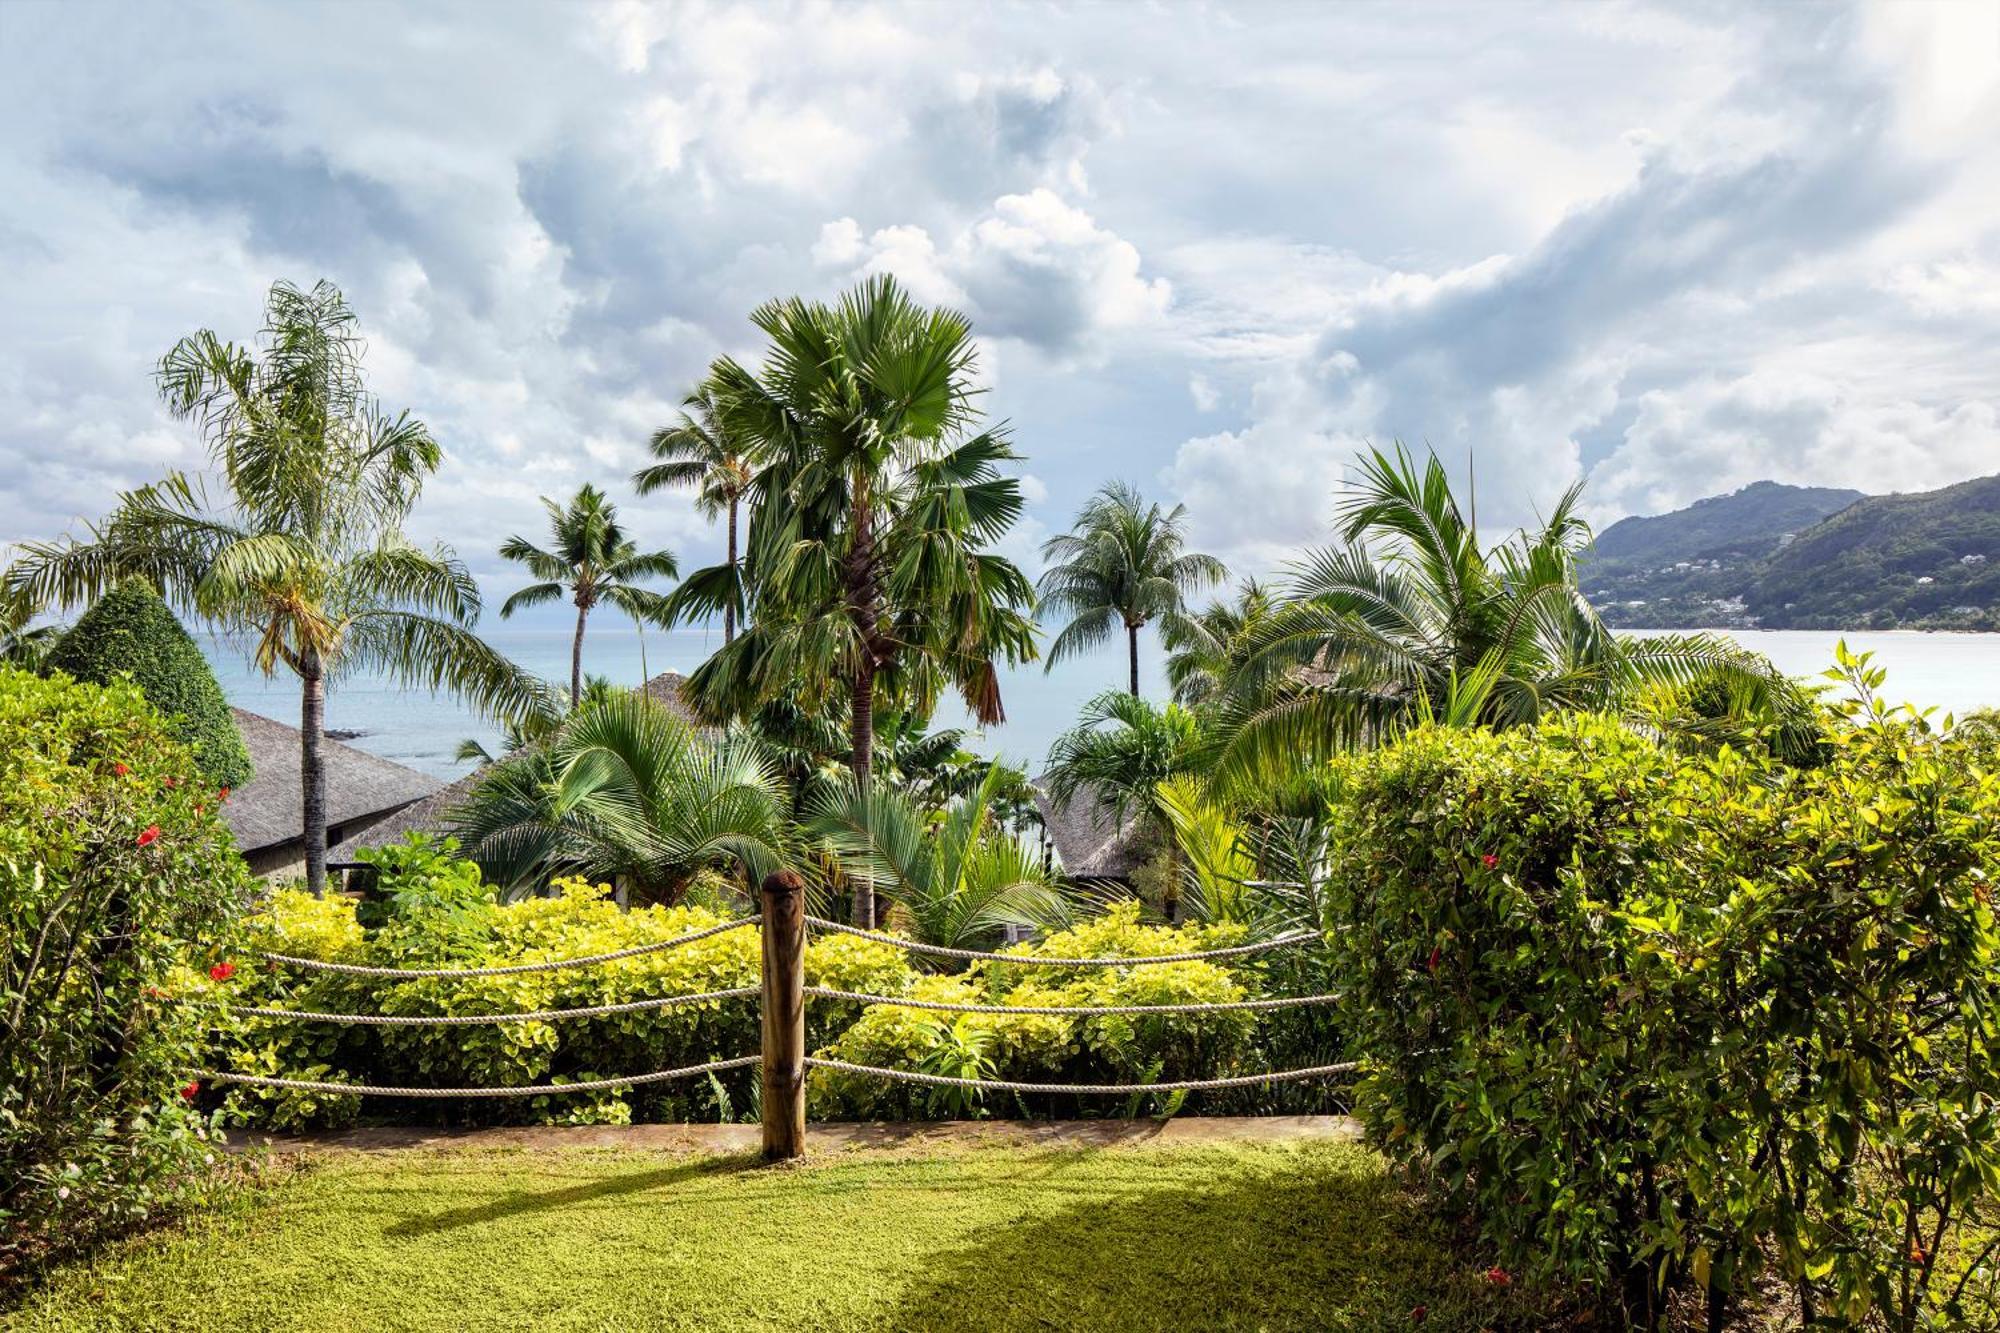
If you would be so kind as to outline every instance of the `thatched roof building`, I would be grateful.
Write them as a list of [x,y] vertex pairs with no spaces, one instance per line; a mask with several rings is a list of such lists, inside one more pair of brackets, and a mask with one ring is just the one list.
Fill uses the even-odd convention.
[[[251,871],[259,875],[281,874],[304,863],[304,833],[301,788],[300,732],[285,723],[237,708],[231,710],[254,765],[253,780],[233,791],[221,810]],[[329,844],[355,836],[435,793],[440,785],[430,776],[329,738],[323,742]]]
[[1087,789],[1076,794],[1067,804],[1057,805],[1048,794],[1045,778],[1034,783],[1036,804],[1064,875],[1081,879],[1108,879],[1126,882],[1151,853],[1151,840],[1142,821],[1130,817],[1120,823],[1112,806]]
[[[356,852],[398,842],[414,831],[441,838],[451,833],[451,819],[485,775],[491,763],[482,765],[448,785],[434,790],[430,795],[371,825],[355,829],[336,845],[330,837],[329,866],[337,868],[354,868],[360,865]],[[646,695],[699,729],[702,725],[682,696],[687,677],[672,671],[657,674],[641,687]]]

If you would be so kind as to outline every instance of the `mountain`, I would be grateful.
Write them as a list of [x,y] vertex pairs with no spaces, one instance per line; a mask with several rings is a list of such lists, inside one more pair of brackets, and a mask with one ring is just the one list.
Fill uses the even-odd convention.
[[2000,475],[1921,493],[1882,496],[1764,482],[1665,515],[1622,520],[1600,535],[1583,568],[1584,588],[1610,624],[1632,628],[1747,627],[1806,629],[1914,628],[2000,630]]
[[1626,517],[1599,533],[1583,568],[1586,590],[1610,623],[1627,626],[1666,627],[1745,624],[1743,601],[1753,569],[1800,532],[1866,498],[1861,491],[1797,486],[1762,480],[1731,494],[1700,500],[1687,508],[1662,515]]

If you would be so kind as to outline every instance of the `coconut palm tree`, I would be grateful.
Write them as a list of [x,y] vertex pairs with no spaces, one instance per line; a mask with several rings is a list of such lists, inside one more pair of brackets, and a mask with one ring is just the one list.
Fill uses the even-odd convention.
[[669,625],[666,596],[636,585],[641,579],[678,577],[678,565],[671,551],[640,552],[619,524],[616,507],[595,487],[585,484],[565,506],[545,496],[541,501],[548,512],[553,545],[546,550],[515,534],[500,546],[500,556],[523,565],[540,581],[515,591],[501,607],[501,617],[508,618],[518,609],[552,602],[567,596],[577,610],[572,648],[571,707],[578,705],[583,686],[582,652],[588,615],[601,602],[617,607],[641,624]]
[[1162,625],[1162,638],[1168,650],[1166,670],[1174,701],[1190,708],[1217,701],[1233,689],[1240,691],[1247,689],[1252,636],[1268,617],[1275,602],[1269,588],[1253,579],[1244,581],[1232,600],[1216,600],[1199,612],[1173,618]]
[[740,735],[712,745],[666,707],[640,693],[626,692],[578,711],[547,743],[503,760],[478,784],[451,822],[454,835],[495,881],[517,891],[536,889],[553,876],[572,874],[621,882],[646,901],[672,904],[704,869],[735,867],[753,884],[786,861],[787,798],[776,768],[753,739]]
[[201,425],[224,494],[212,501],[204,484],[179,473],[122,495],[116,510],[84,539],[28,544],[7,578],[10,590],[39,604],[71,604],[100,595],[126,577],[145,577],[170,600],[223,628],[253,635],[253,661],[268,674],[287,669],[300,681],[302,806],[308,887],[317,894],[324,887],[326,828],[322,742],[326,691],[346,674],[371,669],[413,684],[452,689],[492,715],[514,717],[547,710],[546,690],[474,634],[481,598],[469,571],[445,548],[419,549],[400,530],[442,451],[423,424],[406,413],[388,417],[365,391],[356,319],[336,287],[322,281],[307,292],[280,281],[270,291],[259,346],[238,346],[205,329],[181,340],[162,358],[157,383],[170,412]]
[[1576,511],[1581,484],[1567,490],[1538,531],[1517,533],[1485,549],[1451,491],[1448,475],[1435,455],[1420,467],[1399,444],[1392,452],[1370,450],[1339,510],[1343,546],[1310,552],[1294,570],[1280,604],[1249,637],[1246,683],[1228,714],[1218,772],[1226,781],[1294,774],[1341,748],[1380,739],[1418,721],[1501,727],[1530,723],[1554,710],[1616,708],[1635,685],[1682,684],[1704,678],[1755,685],[1770,680],[1769,666],[1723,638],[1700,634],[1621,639],[1606,627],[1578,590],[1576,556],[1591,535]]
[[1088,702],[1075,725],[1052,744],[1044,778],[1051,803],[1061,808],[1083,793],[1106,805],[1120,824],[1134,817],[1158,821],[1157,786],[1172,777],[1202,773],[1209,763],[1209,743],[1197,714],[1173,702],[1157,707],[1127,692],[1109,691]]
[[739,558],[739,510],[754,478],[754,465],[747,448],[729,428],[718,396],[722,387],[713,376],[684,397],[679,422],[656,431],[649,442],[651,453],[660,461],[634,474],[633,482],[642,496],[663,488],[693,487],[698,508],[709,517],[726,514],[726,560],[710,574],[709,585],[689,588],[689,599],[700,598],[700,605],[719,604],[724,617],[724,644],[732,642],[746,605]]
[[[712,716],[743,715],[775,696],[792,695],[811,708],[835,692],[846,699],[852,778],[865,791],[872,779],[877,693],[926,715],[946,682],[956,687],[982,725],[1004,720],[996,662],[1029,660],[1035,653],[1031,587],[1015,565],[987,549],[1017,520],[1022,504],[1017,481],[999,470],[1016,456],[998,428],[974,433],[972,335],[962,315],[918,306],[892,279],[880,276],[829,305],[794,298],[764,305],[751,318],[770,340],[762,369],[754,374],[725,358],[711,376],[734,439],[747,440],[758,465],[748,494],[749,520],[743,571],[751,617],[743,630],[691,676],[690,692]],[[873,919],[866,893],[856,899],[856,921]]]
[[1140,693],[1139,631],[1152,620],[1173,627],[1183,616],[1187,593],[1223,581],[1227,571],[1215,557],[1185,550],[1185,505],[1164,511],[1123,482],[1112,482],[1095,494],[1079,513],[1071,532],[1049,538],[1041,550],[1047,566],[1037,585],[1044,608],[1070,619],[1050,645],[1046,666],[1051,669],[1063,659],[1102,645],[1122,626],[1127,636],[1131,694]]
[[1047,928],[1068,920],[1070,903],[1034,845],[1000,828],[994,807],[1007,776],[997,768],[964,798],[949,808],[935,828],[923,808],[890,788],[864,789],[847,782],[820,795],[807,821],[807,834],[833,855],[845,879],[866,882],[893,903],[898,925],[921,942],[962,949],[988,949],[1001,942],[1006,927]]

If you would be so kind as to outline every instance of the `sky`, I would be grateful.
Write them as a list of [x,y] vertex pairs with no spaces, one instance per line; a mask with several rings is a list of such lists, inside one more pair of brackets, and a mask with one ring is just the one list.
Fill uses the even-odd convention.
[[1267,574],[1330,534],[1334,497],[1358,449],[1402,439],[1474,472],[1482,527],[1528,523],[1578,478],[1593,522],[1672,508],[1764,478],[1889,492],[2000,472],[2000,5],[1639,4],[573,4],[127,5],[0,2],[0,543],[52,537],[105,513],[120,490],[203,462],[199,438],[158,403],[151,368],[177,337],[199,328],[251,338],[272,280],[337,282],[361,316],[373,392],[426,421],[447,452],[410,529],[456,548],[496,600],[522,581],[494,551],[505,534],[543,535],[539,497],[605,484],[643,544],[675,549],[686,569],[718,558],[721,538],[685,496],[632,494],[647,438],[716,355],[758,356],[748,312],[775,295],[827,296],[881,271],[975,321],[986,412],[1012,427],[1030,506],[1007,548],[1033,571],[1037,544],[1111,477],[1188,508],[1192,539],[1242,573]]

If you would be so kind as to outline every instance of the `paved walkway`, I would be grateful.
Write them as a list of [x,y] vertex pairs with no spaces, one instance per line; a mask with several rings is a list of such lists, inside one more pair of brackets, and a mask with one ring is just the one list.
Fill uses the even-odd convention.
[[[1133,1144],[1265,1143],[1310,1140],[1354,1140],[1362,1137],[1359,1123],[1345,1116],[1280,1116],[1272,1117],[1178,1117],[1166,1120],[982,1121],[813,1124],[808,1131],[808,1151],[985,1145],[1103,1147]],[[627,1126],[509,1127],[458,1130],[414,1127],[372,1127],[291,1135],[232,1132],[231,1149],[264,1146],[281,1153],[333,1150],[381,1152],[409,1149],[488,1149],[624,1148],[723,1153],[754,1150],[760,1142],[760,1128],[753,1124],[652,1124]]]

